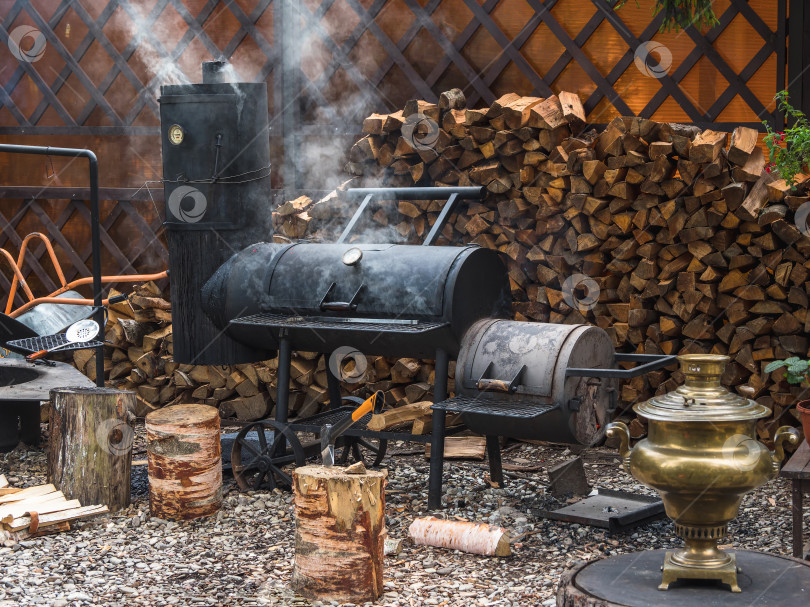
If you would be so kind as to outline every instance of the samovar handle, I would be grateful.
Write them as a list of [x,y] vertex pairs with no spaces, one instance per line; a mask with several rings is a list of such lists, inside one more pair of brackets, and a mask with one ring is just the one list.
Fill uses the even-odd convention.
[[611,438],[616,438],[620,439],[619,452],[622,458],[622,464],[625,471],[629,473],[630,469],[630,458],[631,450],[629,445],[630,441],[630,433],[626,424],[622,422],[612,422],[606,426],[606,435]]
[[787,442],[794,446],[798,444],[800,439],[799,433],[795,428],[786,425],[779,428],[776,433],[774,440],[775,449],[771,454],[775,473],[779,472],[781,463],[785,458],[784,444]]

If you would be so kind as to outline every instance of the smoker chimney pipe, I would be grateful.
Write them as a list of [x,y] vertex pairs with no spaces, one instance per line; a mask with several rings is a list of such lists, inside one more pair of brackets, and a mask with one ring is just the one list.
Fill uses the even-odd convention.
[[226,61],[212,61],[208,62],[202,62],[202,84],[208,84],[227,83],[227,79],[225,75],[225,69],[228,65]]

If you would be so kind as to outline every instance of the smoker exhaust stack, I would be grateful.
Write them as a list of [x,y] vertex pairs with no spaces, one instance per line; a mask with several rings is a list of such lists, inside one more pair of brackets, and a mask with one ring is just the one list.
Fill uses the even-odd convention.
[[161,86],[160,106],[163,171],[174,333],[173,345],[175,361],[191,364],[231,364],[263,360],[271,355],[268,351],[237,343],[212,324],[200,306],[201,288],[227,259],[251,243],[268,239],[272,231],[269,206],[270,162],[267,111],[267,89],[264,83],[227,83],[226,72],[230,67],[223,61],[202,63],[203,83]]
[[202,62],[202,80],[203,84],[208,84],[227,83],[228,81],[225,75],[228,65],[225,61]]

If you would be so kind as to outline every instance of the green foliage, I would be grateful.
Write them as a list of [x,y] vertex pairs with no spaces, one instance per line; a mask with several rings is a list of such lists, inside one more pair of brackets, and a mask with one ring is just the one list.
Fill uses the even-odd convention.
[[[663,32],[683,30],[691,25],[699,29],[710,28],[717,24],[718,20],[712,8],[713,0],[656,0],[653,10],[654,16],[663,13],[663,21],[659,31]],[[625,4],[627,0],[618,0],[613,9],[617,9]],[[640,6],[638,0],[636,0],[636,6]],[[607,0],[610,4],[614,0]]]
[[804,382],[810,383],[810,361],[801,359],[798,357],[791,357],[784,360],[774,360],[765,367],[765,373],[770,373],[781,368],[786,368],[786,372],[784,376],[790,384],[800,384]]
[[805,115],[791,106],[788,100],[787,92],[783,90],[775,96],[779,110],[784,112],[786,120],[791,126],[782,131],[775,132],[767,122],[763,122],[768,132],[764,139],[765,143],[768,148],[770,164],[765,167],[766,172],[778,171],[779,176],[784,179],[788,185],[794,186],[796,175],[802,173],[810,158],[810,126]]

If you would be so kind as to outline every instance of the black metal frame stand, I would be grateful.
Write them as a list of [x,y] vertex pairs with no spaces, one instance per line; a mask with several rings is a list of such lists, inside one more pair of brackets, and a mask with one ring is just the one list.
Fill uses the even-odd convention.
[[[442,483],[446,412],[435,409],[432,413],[432,435],[419,437],[409,434],[364,430],[347,432],[347,435],[354,435],[385,440],[415,440],[419,442],[430,442],[431,448],[429,482],[428,508],[432,510],[441,508]],[[278,377],[275,421],[288,425],[289,409],[289,388],[292,345],[287,337],[283,336],[279,341]],[[439,349],[436,354],[434,402],[440,402],[447,399],[447,391],[449,371],[449,357],[446,351]],[[330,410],[340,409],[342,402],[339,381],[327,364],[327,378],[329,394]],[[497,471],[492,473],[493,482],[502,482],[498,437],[486,437],[490,461],[496,464]],[[307,426],[310,418],[305,418],[289,424],[295,429]],[[279,435],[278,440],[285,440],[284,435]]]
[[[421,246],[432,246],[438,238],[450,214],[461,201],[469,199],[477,200],[483,197],[484,191],[483,187],[414,187],[410,188],[361,188],[349,189],[346,193],[347,199],[361,201],[336,243],[346,242],[367,208],[374,199],[393,200],[447,200]],[[442,478],[446,416],[445,411],[432,412],[432,435],[418,438],[398,433],[357,430],[347,431],[346,436],[354,435],[385,440],[411,440],[431,443],[428,505],[430,510],[441,508]],[[292,344],[286,331],[282,329],[279,335],[278,378],[275,421],[288,425],[289,409],[289,388]],[[448,395],[449,354],[440,348],[436,353],[434,403],[446,400]],[[327,363],[327,383],[331,410],[340,409],[342,402],[339,380],[334,374]],[[289,424],[295,428],[306,427],[310,417]],[[500,458],[498,452],[497,461],[499,466]],[[278,440],[285,440],[281,434]]]
[[[438,351],[436,362],[436,386],[434,404],[439,404],[439,408],[433,408],[433,424],[431,446],[431,462],[428,508],[432,510],[441,508],[442,482],[442,464],[444,453],[446,414],[448,410],[463,411],[463,409],[445,408],[447,396],[446,391],[446,366],[443,382],[439,383],[439,374],[441,354],[446,365],[447,355]],[[564,377],[588,377],[622,379],[629,379],[673,364],[677,357],[673,355],[632,354],[615,353],[615,362],[630,362],[641,363],[631,369],[613,368],[567,368]],[[500,435],[486,435],[486,446],[489,463],[491,481],[502,487],[504,482],[500,450]],[[490,414],[493,418],[498,417],[497,406],[493,406]],[[616,397],[614,392],[611,398]]]
[[[428,503],[428,509],[433,510],[441,508],[442,481],[446,425],[446,412],[434,410],[432,414],[431,445]],[[447,352],[439,348],[436,353],[434,396],[434,403],[441,402],[447,399],[447,388],[449,368],[449,361]]]
[[[6,144],[0,144],[0,152],[15,154],[54,156],[78,158],[87,158],[89,163],[90,196],[91,218],[92,272],[93,278],[94,318],[103,332],[104,325],[104,312],[102,304],[100,233],[99,192],[98,175],[98,162],[96,156],[91,150],[83,149],[49,147]],[[104,362],[103,343],[95,348],[96,384],[100,387],[104,387]]]

